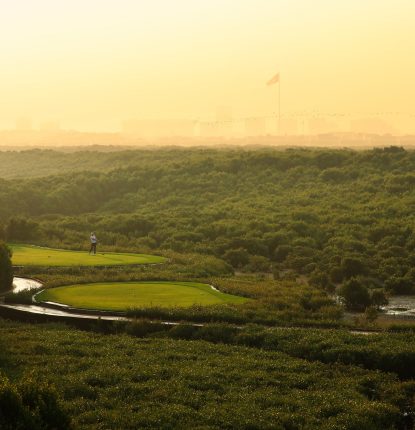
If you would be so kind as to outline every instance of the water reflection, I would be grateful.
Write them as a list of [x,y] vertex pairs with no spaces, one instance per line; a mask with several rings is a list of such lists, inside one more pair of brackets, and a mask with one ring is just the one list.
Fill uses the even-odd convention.
[[393,296],[389,298],[389,305],[382,307],[387,315],[405,315],[415,317],[415,296]]
[[13,282],[13,292],[20,292],[24,290],[29,290],[38,288],[42,287],[42,284],[38,281],[31,279],[16,277],[14,277]]

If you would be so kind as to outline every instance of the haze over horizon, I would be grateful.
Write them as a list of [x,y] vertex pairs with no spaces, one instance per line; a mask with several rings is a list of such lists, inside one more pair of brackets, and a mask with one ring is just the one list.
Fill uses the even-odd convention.
[[276,91],[264,84],[278,71],[281,75],[282,114],[287,116],[305,113],[326,116],[341,113],[349,117],[364,118],[399,115],[399,132],[415,132],[415,87],[412,82],[415,71],[415,61],[411,55],[415,47],[415,2],[408,0],[349,1],[309,0],[279,1],[266,0],[224,1],[182,0],[178,1],[158,0],[151,2],[127,0],[88,1],[18,0],[1,4],[0,39],[2,56],[0,62],[0,129],[14,128],[18,118],[26,117],[46,129],[61,125],[66,129],[103,132],[120,130],[122,123],[130,119],[213,119],[220,105],[228,108],[234,118],[271,116],[276,114]]

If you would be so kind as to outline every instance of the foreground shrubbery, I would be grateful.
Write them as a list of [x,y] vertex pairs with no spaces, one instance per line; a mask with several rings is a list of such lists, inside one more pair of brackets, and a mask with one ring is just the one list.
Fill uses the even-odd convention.
[[[393,372],[405,379],[415,379],[415,332],[407,332],[403,334],[389,333],[356,334],[342,330],[332,330],[280,328],[266,328],[259,326],[251,325],[239,327],[223,324],[210,324],[202,326],[183,324],[172,326],[151,322],[147,320],[136,320],[126,325],[124,329],[128,334],[140,337],[167,337],[175,339],[196,340],[205,340],[209,342],[248,346],[268,350],[283,352],[292,356],[313,361],[317,360],[326,363],[341,363],[361,366],[367,369],[375,369],[387,372]],[[116,329],[121,330],[121,325]]]
[[262,307],[260,303],[250,302],[242,305],[233,305],[229,304],[223,305],[202,306],[196,305],[186,308],[151,307],[147,308],[128,310],[127,315],[133,318],[143,318],[170,321],[187,321],[199,323],[210,323],[221,322],[235,324],[245,324],[252,323],[273,326],[337,327],[346,325],[340,319],[341,311],[332,311],[330,308],[327,313],[318,311],[312,312],[302,309],[297,314],[295,310],[296,306],[289,307],[288,309],[278,311],[269,307]]
[[4,295],[4,299],[5,303],[24,304],[32,304],[33,302],[33,295],[41,290],[41,288],[38,289],[24,290],[16,292],[9,292]]
[[57,386],[73,419],[76,429],[138,428],[271,429],[303,428],[324,430],[333,429],[363,429],[371,430],[404,428],[407,413],[411,400],[411,389],[408,384],[399,382],[394,376],[338,364],[326,365],[290,357],[282,353],[256,350],[239,346],[215,345],[206,342],[159,339],[136,339],[123,335],[106,336],[75,331],[62,327],[27,325],[0,321],[0,336],[8,357],[2,364],[5,371],[30,369],[43,375]]
[[54,388],[47,383],[43,382],[32,376],[22,378],[22,380],[15,384],[11,382],[5,377],[0,374],[0,429],[5,430],[68,430],[71,428],[69,417],[63,409]]

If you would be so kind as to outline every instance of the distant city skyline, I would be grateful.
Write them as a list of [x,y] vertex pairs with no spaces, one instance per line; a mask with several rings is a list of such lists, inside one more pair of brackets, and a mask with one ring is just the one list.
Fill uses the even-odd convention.
[[[182,0],[178,1],[164,0],[74,0],[70,2],[51,0],[15,0],[2,3],[0,18],[0,42],[2,54],[0,60],[0,128],[14,128],[16,118],[29,117],[36,128],[41,121],[48,128],[57,128],[51,122],[58,122],[60,128],[90,131],[117,131],[128,119],[187,119],[205,121],[214,120],[216,106],[231,106],[232,118],[259,118],[277,114],[277,88],[265,85],[278,72],[281,84],[281,116],[297,112],[349,113],[358,118],[370,118],[375,112],[400,112],[415,115],[415,60],[412,54],[415,50],[415,2],[411,0],[351,0],[339,2],[328,0],[295,0],[291,1],[261,0]],[[404,121],[392,126],[404,133],[411,132],[413,121]],[[246,129],[258,127],[251,122]]]
[[281,117],[280,131],[278,127],[278,115],[273,114],[261,116],[235,117],[232,113],[232,108],[228,106],[220,106],[209,118],[130,118],[121,122],[118,126],[108,130],[84,129],[69,126],[58,119],[50,119],[37,121],[30,117],[20,117],[15,120],[14,126],[1,128],[4,130],[56,132],[62,130],[72,130],[82,132],[95,132],[124,133],[144,137],[160,137],[164,136],[179,137],[216,136],[225,137],[279,135],[307,135],[344,132],[400,135],[415,134],[415,115],[395,113],[375,113],[361,116],[342,113],[298,112],[284,113]]

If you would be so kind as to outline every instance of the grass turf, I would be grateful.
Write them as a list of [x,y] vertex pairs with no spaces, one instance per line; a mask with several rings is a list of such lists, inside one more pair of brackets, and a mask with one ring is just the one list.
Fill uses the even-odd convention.
[[69,305],[80,308],[112,310],[125,310],[132,308],[152,307],[156,306],[165,307],[187,307],[195,304],[208,305],[227,303],[242,303],[248,300],[245,298],[216,291],[206,284],[187,282],[124,282],[122,283],[98,283],[74,285],[47,289],[37,296],[37,301],[51,301]]
[[95,255],[89,255],[87,251],[75,251],[46,248],[29,245],[11,244],[10,246],[13,252],[12,261],[13,265],[22,266],[105,266],[126,265],[147,264],[162,263],[166,261],[164,257],[142,254],[120,253],[106,253],[99,252]]

